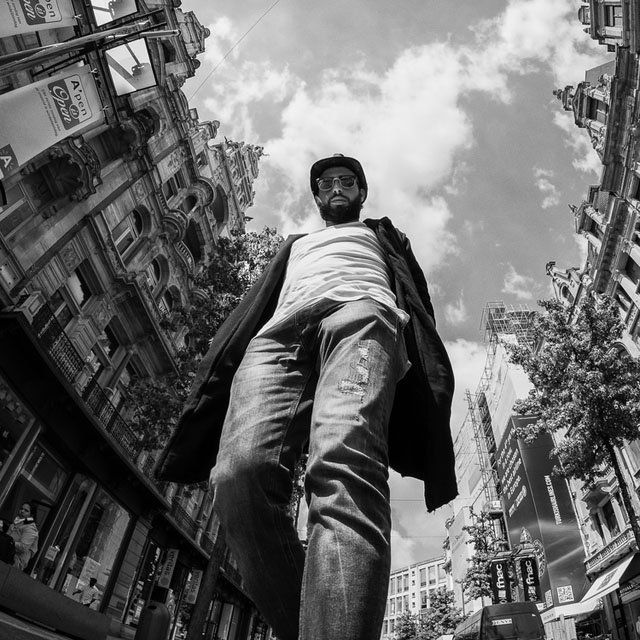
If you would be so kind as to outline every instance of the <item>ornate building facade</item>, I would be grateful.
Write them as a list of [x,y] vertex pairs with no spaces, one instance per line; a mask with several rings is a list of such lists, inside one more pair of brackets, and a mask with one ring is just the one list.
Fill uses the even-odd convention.
[[[556,298],[570,309],[586,296],[604,294],[616,300],[627,330],[619,345],[620,351],[640,358],[640,150],[638,146],[639,116],[638,106],[640,37],[640,9],[637,2],[593,2],[579,9],[579,18],[585,26],[585,31],[615,54],[611,63],[587,72],[584,83],[555,92],[565,108],[574,114],[576,125],[586,130],[602,163],[600,184],[590,185],[583,201],[573,208],[575,231],[586,239],[587,253],[585,264],[579,267],[563,268],[550,261],[547,265],[547,273],[551,279]],[[589,591],[584,595],[585,609],[578,617],[592,620],[594,633],[609,631],[616,640],[636,637],[635,623],[640,613],[640,560],[625,510],[620,499],[618,483],[612,471],[592,486],[574,485],[577,511],[581,516],[586,551],[585,570],[590,582]],[[640,442],[627,442],[617,454],[636,507],[640,510]],[[589,605],[599,601],[601,606],[591,614]]]
[[[191,285],[220,234],[243,231],[262,148],[217,139],[218,122],[201,122],[195,109],[190,108],[181,87],[196,71],[209,32],[191,12],[182,12],[179,1],[143,0],[138,3],[59,2],[57,11],[74,24],[55,28],[60,21],[28,26],[8,34],[0,28],[0,113],[9,114],[7,105],[23,104],[25,117],[13,130],[0,121],[0,517],[9,523],[26,500],[33,505],[40,540],[24,575],[0,562],[0,570],[8,577],[0,591],[0,605],[72,635],[89,638],[132,633],[150,599],[169,603],[172,633],[181,634],[219,530],[207,489],[156,483],[153,476],[156,454],[127,423],[126,389],[133,379],[158,376],[174,368],[174,355],[184,335],[166,322],[176,308],[203,294]],[[235,565],[227,552],[209,611],[205,638],[266,638],[268,628],[244,593]],[[26,117],[37,107],[53,104],[70,136],[61,127],[48,129]],[[72,596],[94,576],[101,594],[92,611],[80,606]],[[69,88],[84,82],[86,96],[75,97]],[[53,55],[43,45],[66,42]],[[131,5],[129,14],[118,15],[118,6]],[[150,34],[141,50],[141,33]],[[83,121],[85,106],[92,116]],[[99,12],[110,12],[106,23]]]

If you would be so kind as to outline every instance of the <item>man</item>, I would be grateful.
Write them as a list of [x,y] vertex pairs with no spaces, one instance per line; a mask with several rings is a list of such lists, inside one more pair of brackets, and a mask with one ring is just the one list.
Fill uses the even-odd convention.
[[[390,565],[390,517],[388,467],[426,481],[425,498],[431,511],[457,495],[449,421],[453,379],[449,360],[436,330],[426,282],[405,238],[387,219],[358,221],[369,191],[362,165],[353,158],[336,155],[313,163],[309,183],[326,228],[307,235],[289,237],[252,289],[217,333],[198,373],[181,421],[164,455],[159,475],[163,479],[187,482],[199,481],[212,462],[211,483],[215,490],[214,506],[243,579],[244,587],[280,640],[371,640],[379,637],[385,608]],[[287,510],[296,463],[308,446],[305,491],[308,507],[308,543],[306,555]]]
[[99,595],[99,591],[96,585],[98,580],[94,577],[91,577],[87,586],[86,584],[84,588],[74,590],[73,595],[80,594],[79,601],[82,605],[91,608],[93,603],[97,601]]
[[29,561],[37,551],[39,534],[35,521],[31,514],[31,507],[29,503],[24,502],[19,510],[18,514],[8,529],[7,534],[13,538],[15,545],[14,566],[21,570],[25,570]]

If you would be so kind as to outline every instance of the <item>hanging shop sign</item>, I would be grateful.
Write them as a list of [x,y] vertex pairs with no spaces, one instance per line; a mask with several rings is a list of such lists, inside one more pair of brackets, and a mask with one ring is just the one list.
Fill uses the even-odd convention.
[[138,9],[136,0],[120,0],[116,2],[112,0],[91,0],[90,4],[95,18],[96,25],[100,26],[130,15],[136,13]]
[[84,130],[90,125],[102,122],[104,118],[102,107],[94,79],[88,66],[71,67],[58,74],[0,95],[0,179],[4,178],[46,149],[63,139]]
[[511,582],[509,574],[509,560],[495,560],[491,562],[490,567],[492,598],[494,604],[500,604],[512,601],[512,597]]
[[522,584],[524,593],[524,600],[536,602],[541,600],[540,583],[537,564],[537,559],[534,557],[526,557],[519,560]]
[[0,37],[5,37],[48,29],[52,29],[72,26],[76,24],[75,12],[73,8],[71,0],[0,0]]
[[158,586],[165,588],[169,588],[171,581],[177,562],[179,550],[175,548],[169,548],[167,551],[167,555],[160,575],[158,581]]
[[193,570],[191,574],[191,578],[189,582],[188,589],[185,600],[189,604],[195,604],[202,580],[203,574],[203,570]]

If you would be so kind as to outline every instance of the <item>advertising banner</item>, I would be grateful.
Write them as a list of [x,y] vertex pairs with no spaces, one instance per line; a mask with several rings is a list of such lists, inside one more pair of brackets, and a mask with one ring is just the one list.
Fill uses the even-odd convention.
[[535,422],[534,418],[512,416],[497,451],[497,469],[502,484],[506,523],[512,550],[518,546],[523,527],[530,533],[539,571],[539,593],[543,594],[546,607],[580,601],[583,594],[586,580],[583,562],[584,552],[566,480],[553,474],[554,461],[549,457],[554,444],[549,434],[543,433],[531,444],[515,438],[514,425]]
[[167,555],[160,575],[158,581],[158,586],[164,588],[169,588],[170,584],[177,562],[179,550],[175,548],[169,548],[167,551]]
[[6,37],[18,34],[34,32],[46,29],[52,29],[76,25],[76,19],[71,0],[0,0],[0,37]]
[[490,565],[491,579],[491,585],[493,597],[492,599],[494,604],[500,604],[512,601],[512,594],[511,581],[509,575],[509,560],[493,560]]
[[0,95],[0,179],[14,172],[22,165],[55,143],[84,129],[89,125],[102,122],[104,115],[94,79],[88,66],[70,68],[61,73]]
[[529,557],[519,559],[519,564],[520,572],[524,594],[524,600],[536,602],[541,600],[540,584],[536,557]]

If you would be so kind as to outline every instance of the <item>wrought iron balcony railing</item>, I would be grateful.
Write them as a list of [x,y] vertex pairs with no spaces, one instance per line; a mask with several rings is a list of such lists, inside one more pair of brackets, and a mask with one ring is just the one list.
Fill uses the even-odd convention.
[[[96,373],[92,375],[88,367],[65,332],[48,305],[44,303],[33,317],[32,327],[40,344],[56,364],[63,377],[72,385],[103,428],[113,438],[129,459],[136,462],[142,450],[140,439],[120,414],[98,382]],[[154,463],[153,458],[146,456],[140,469],[150,478]]]

